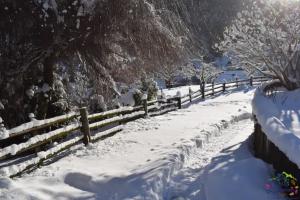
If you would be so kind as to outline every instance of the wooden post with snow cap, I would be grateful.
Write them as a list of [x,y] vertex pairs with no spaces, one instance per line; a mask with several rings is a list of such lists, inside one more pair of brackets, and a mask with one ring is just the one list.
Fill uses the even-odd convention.
[[189,99],[191,103],[192,101],[192,90],[190,86],[189,88]]
[[90,131],[88,116],[88,112],[86,107],[82,107],[84,108],[80,108],[80,114],[81,118],[80,119],[82,124],[81,131],[83,132],[84,136],[83,141],[85,145],[88,145],[89,144],[91,140]]
[[[29,113],[28,118],[29,118],[31,122],[37,121],[36,117],[34,113]],[[31,132],[31,136],[33,136],[38,135],[38,131],[36,130],[35,130]],[[50,126],[49,128],[51,128]]]
[[223,83],[222,91],[225,92],[226,90],[226,83]]
[[236,85],[237,89],[239,86],[238,80],[240,79],[236,78]]
[[253,84],[253,76],[251,76],[250,79],[250,85],[252,88]]
[[214,90],[214,86],[215,84],[213,80],[212,85],[212,95],[213,97],[215,93]]
[[145,117],[149,116],[148,115],[148,102],[147,104],[148,95],[147,94],[143,94],[142,99],[143,106],[145,113]]
[[[36,121],[36,117],[34,113],[29,113],[28,118],[29,118],[31,122]],[[32,137],[38,135],[39,132],[36,130],[31,132],[31,136],[29,137]],[[34,150],[35,150],[35,153],[37,153],[41,151],[41,146],[37,146]],[[51,145],[52,144],[52,140],[50,140]],[[50,126],[49,128],[51,128]]]
[[179,109],[183,108],[182,107],[181,96],[181,92],[179,91],[178,90],[176,96],[178,108]]
[[201,91],[202,99],[205,99],[205,83],[203,80],[201,87]]

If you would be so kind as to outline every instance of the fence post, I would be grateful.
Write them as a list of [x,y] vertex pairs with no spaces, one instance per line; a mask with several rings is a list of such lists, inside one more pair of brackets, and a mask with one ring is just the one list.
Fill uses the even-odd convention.
[[236,85],[237,89],[239,86],[238,80],[240,79],[236,78]]
[[177,101],[178,109],[181,109],[182,107],[181,97],[177,97]]
[[250,85],[252,88],[253,84],[253,77],[251,75],[250,80]]
[[142,98],[142,102],[145,113],[145,117],[149,116],[148,115],[148,105],[147,101],[148,97],[147,93],[145,94],[143,94]]
[[189,99],[191,103],[192,101],[192,90],[190,86],[189,88]]
[[[35,114],[34,113],[30,113],[28,116],[31,122],[32,121],[36,121],[37,120]],[[37,131],[32,131],[31,136],[32,137],[38,135],[39,131],[35,130]],[[35,151],[35,153],[37,153],[41,151],[41,146],[39,146],[34,149]],[[52,140],[50,140],[51,145],[52,144]],[[51,125],[49,128],[51,129]]]
[[148,108],[147,99],[143,99],[143,107],[145,112],[145,116],[148,116]]
[[213,81],[212,83],[212,96],[214,96],[214,85],[215,85]]
[[80,119],[82,124],[81,131],[83,132],[84,136],[83,141],[85,145],[88,145],[90,143],[91,139],[90,134],[90,130],[88,118],[88,112],[86,107],[82,107],[84,108],[80,108],[80,114],[81,118]]
[[201,88],[202,99],[205,99],[205,83],[203,80]]
[[178,108],[179,109],[183,108],[182,107],[182,106],[181,103],[182,105],[181,98],[181,92],[179,91],[177,91],[176,97]]
[[226,83],[223,83],[223,88],[222,89],[224,93],[226,90]]

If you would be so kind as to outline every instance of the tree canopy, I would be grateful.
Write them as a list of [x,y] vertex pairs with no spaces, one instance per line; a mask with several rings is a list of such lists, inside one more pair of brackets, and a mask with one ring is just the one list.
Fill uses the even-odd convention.
[[219,49],[231,55],[232,59],[241,64],[244,68],[250,72],[256,71],[279,80],[287,89],[292,90],[300,87],[300,11],[300,1],[263,0],[255,1],[246,9],[238,14],[237,17],[232,26],[228,27],[224,33],[224,41],[217,45]]

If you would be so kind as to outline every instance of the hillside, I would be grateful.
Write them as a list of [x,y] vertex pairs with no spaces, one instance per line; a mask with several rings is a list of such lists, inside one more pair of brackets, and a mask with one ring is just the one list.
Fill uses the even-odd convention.
[[0,3],[0,88],[0,115],[4,120],[6,126],[11,127],[29,120],[28,113],[34,113],[39,120],[66,112],[76,106],[87,105],[93,110],[93,104],[98,104],[104,100],[108,102],[117,95],[118,89],[115,83],[119,82],[129,84],[137,80],[142,76],[159,74],[159,70],[172,68],[181,64],[190,58],[204,56],[208,59],[212,58],[215,52],[212,47],[222,33],[224,26],[229,23],[241,6],[241,0],[224,1],[220,0],[128,0],[121,3],[117,0],[35,0],[31,1],[3,0]]

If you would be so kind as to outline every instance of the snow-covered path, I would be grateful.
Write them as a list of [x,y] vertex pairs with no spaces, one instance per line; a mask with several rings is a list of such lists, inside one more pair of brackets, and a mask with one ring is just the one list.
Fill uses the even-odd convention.
[[[221,173],[226,165],[231,166],[227,158],[233,159],[236,154],[235,148],[240,149],[238,144],[246,139],[250,134],[253,127],[252,123],[248,121],[238,122],[244,119],[249,119],[251,115],[251,109],[250,102],[253,95],[253,90],[237,91],[191,105],[187,108],[149,119],[143,119],[127,124],[122,132],[115,136],[87,147],[79,146],[72,151],[69,155],[54,163],[37,170],[30,174],[16,180],[0,179],[0,199],[95,199],[104,200],[143,199],[147,200],[176,199],[183,197],[187,199],[216,200],[219,198],[212,196],[216,192],[210,190],[210,185],[217,185],[214,174]],[[264,163],[253,158],[249,158],[250,166],[256,165],[265,177],[257,176],[261,180],[266,180],[268,170]],[[227,155],[217,152],[231,145],[235,146],[226,150]],[[251,156],[247,153],[241,153],[246,158]],[[260,190],[264,195],[263,186],[259,185]],[[230,126],[237,121],[237,125]],[[223,163],[221,158],[226,159]],[[230,176],[230,167],[228,172]],[[228,198],[220,198],[225,200]]]
[[252,200],[274,200],[285,199],[278,194],[274,193],[269,193],[264,190],[264,185],[271,175],[272,169],[262,161],[253,157],[250,151],[250,136],[253,131],[253,122],[250,120],[243,120],[221,131],[219,136],[214,137],[202,150],[197,153],[190,155],[183,168],[173,179],[168,189],[169,194],[166,199],[179,200]]
[[[219,168],[223,168],[227,165],[233,162],[237,162],[244,159],[253,157],[248,150],[248,144],[247,140],[253,130],[253,122],[249,120],[244,120],[232,125],[226,129],[222,130],[218,136],[213,137],[207,145],[200,151],[189,156],[189,159],[185,163],[184,168],[180,172],[174,179],[174,187],[171,182],[169,190],[170,194],[169,193],[170,199],[177,197],[181,197],[185,199],[199,199],[204,200],[208,199],[207,194],[210,188],[204,186],[208,183],[209,174],[215,170]],[[176,185],[177,180],[181,184]]]

